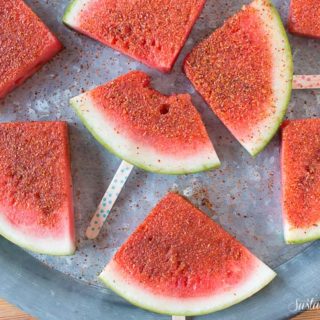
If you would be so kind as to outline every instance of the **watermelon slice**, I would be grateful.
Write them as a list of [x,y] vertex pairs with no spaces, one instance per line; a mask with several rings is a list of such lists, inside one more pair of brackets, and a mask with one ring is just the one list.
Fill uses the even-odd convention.
[[290,8],[289,13],[289,19],[288,28],[291,33],[303,36],[316,38],[320,38],[320,23],[319,19],[320,15],[320,4],[319,0],[291,0]]
[[138,306],[158,313],[180,315],[196,315],[209,313],[226,308],[249,297],[267,285],[276,275],[273,271],[254,256],[242,245],[213,221],[177,194],[169,193],[153,210],[145,220],[118,251],[99,277],[107,286],[132,303]]
[[9,1],[7,0],[0,0],[0,68],[0,98],[5,97],[9,92],[22,83],[62,49],[62,46],[58,40],[43,23],[22,0]]
[[282,178],[283,208],[285,236],[286,243],[302,243],[318,239],[320,239],[320,119],[307,119],[303,120],[288,121],[283,125],[282,134]]
[[150,79],[148,75],[142,72],[135,71],[122,76],[117,79],[72,99],[71,104],[85,125],[98,141],[113,153],[126,161],[151,172],[171,174],[181,174],[197,172],[212,169],[221,165],[199,115],[191,101],[191,97],[187,94],[181,95],[165,96],[150,88]]
[[0,184],[1,188],[0,199],[0,234],[21,247],[40,253],[54,255],[69,255],[74,253],[75,249],[73,212],[69,153],[68,148],[68,139],[67,124],[63,122],[33,122],[28,123],[0,123]]
[[147,0],[137,0],[133,1],[121,0],[74,0],[70,4],[66,11],[63,19],[64,23],[72,28],[148,65],[165,72],[170,71],[190,32],[205,3],[205,0],[155,0],[151,1]]
[[291,52],[287,37],[280,18],[276,10],[268,0],[256,0],[246,6],[238,13],[225,22],[223,26],[192,50],[185,62],[184,68],[188,77],[216,114],[251,155],[255,156],[262,151],[277,131],[285,115],[290,98],[292,85],[293,67]]

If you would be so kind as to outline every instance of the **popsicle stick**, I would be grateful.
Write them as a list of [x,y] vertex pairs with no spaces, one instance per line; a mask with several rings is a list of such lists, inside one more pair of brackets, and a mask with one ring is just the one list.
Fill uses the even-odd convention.
[[293,78],[293,89],[320,89],[320,75],[295,75]]
[[186,320],[186,317],[182,316],[172,316],[172,320]]
[[102,228],[110,213],[113,206],[116,201],[134,166],[130,164],[123,160],[117,171],[114,177],[96,211],[93,216],[89,226],[86,231],[86,235],[88,239],[95,239],[99,234]]

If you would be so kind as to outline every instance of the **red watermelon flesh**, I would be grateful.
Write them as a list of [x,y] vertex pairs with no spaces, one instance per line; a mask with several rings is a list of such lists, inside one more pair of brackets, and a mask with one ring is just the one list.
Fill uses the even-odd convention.
[[29,123],[0,123],[0,184],[1,188],[0,199],[0,233],[13,242],[23,247],[37,252],[56,255],[72,254],[75,249],[73,211],[71,185],[70,163],[68,147],[68,133],[67,124],[63,122],[33,122]]
[[58,40],[43,23],[22,0],[16,0],[12,1],[4,0],[0,0],[0,75],[0,98],[2,98],[8,93],[23,82],[35,72],[62,49],[62,46]]
[[309,37],[320,38],[320,2],[317,0],[291,0],[289,15],[289,19],[288,26],[290,32],[299,35]]
[[320,238],[320,119],[305,119],[299,120],[288,121],[283,125],[282,134],[282,179],[283,207],[285,234],[286,241],[289,243],[296,243],[305,242]]
[[142,72],[134,71],[120,77],[106,84],[84,93],[72,99],[71,103],[83,122],[96,138],[108,149],[123,159],[147,170],[162,173],[178,174],[196,172],[207,170],[217,167],[220,163],[199,114],[192,103],[190,95],[184,94],[166,96],[153,89],[150,84],[150,77]]
[[226,21],[224,25],[213,33],[193,49],[187,58],[184,66],[186,74],[195,87],[204,98],[216,114],[246,149],[253,155],[259,153],[273,136],[281,122],[287,106],[291,90],[292,65],[289,45],[280,19],[275,9],[269,1],[261,0],[256,0]]
[[133,303],[145,308],[162,313],[175,314],[193,314],[206,313],[238,302],[251,295],[270,281],[276,275],[234,238],[208,217],[180,196],[174,193],[169,193],[152,211],[146,219],[137,229],[115,255],[100,277],[110,287]]
[[[190,108],[191,98],[188,94],[179,96],[165,96],[150,87],[150,79],[147,74],[140,72],[133,72],[104,86],[100,86],[91,92],[91,96],[98,106],[104,111],[108,111],[107,118],[117,123],[119,129],[127,132],[129,138],[139,141],[145,140],[146,144],[154,145],[160,153],[169,154],[176,153],[177,148],[180,149],[177,156],[182,158],[196,152],[209,144],[207,133],[195,108]],[[165,117],[172,117],[172,121],[165,121]],[[179,127],[176,126],[177,122],[179,122]],[[169,137],[171,143],[168,144]]]
[[121,0],[89,0],[85,1],[79,0],[74,0],[67,9],[64,18],[64,22],[71,27],[79,31],[150,66],[165,72],[170,71],[194,24],[203,7],[205,0],[178,0],[174,1],[168,0],[137,0],[133,1]]

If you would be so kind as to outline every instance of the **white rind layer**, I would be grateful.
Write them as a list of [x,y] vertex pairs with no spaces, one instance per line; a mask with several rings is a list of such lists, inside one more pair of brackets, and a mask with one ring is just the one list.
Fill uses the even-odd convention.
[[63,17],[63,22],[69,26],[77,30],[78,30],[79,26],[79,18],[82,10],[83,11],[84,10],[86,6],[92,2],[92,0],[73,0],[69,5],[65,12],[64,16]]
[[95,105],[89,94],[85,93],[70,100],[70,103],[77,113],[81,120],[87,128],[100,143],[111,152],[130,163],[145,170],[158,173],[167,174],[183,174],[200,172],[216,168],[220,166],[220,162],[216,153],[210,141],[208,141],[208,146],[204,147],[202,151],[196,151],[194,155],[186,157],[182,157],[178,158],[174,156],[166,155],[157,152],[156,146],[148,146],[144,144],[139,144],[123,134],[117,132],[120,128],[116,128],[116,124],[107,119],[106,115],[101,112]]
[[136,306],[161,314],[190,316],[206,314],[224,309],[242,301],[248,298],[260,290],[273,280],[276,275],[268,266],[259,261],[257,267],[251,275],[249,269],[246,281],[237,287],[229,288],[222,293],[200,298],[178,298],[161,295],[157,295],[129,280],[129,277],[124,277],[115,261],[113,259],[99,277],[104,284],[121,296]]
[[[255,156],[262,151],[277,131],[284,118],[291,95],[292,88],[293,66],[291,51],[287,36],[280,17],[276,10],[268,0],[255,0],[249,5],[257,10],[259,15],[261,18],[266,34],[269,34],[271,38],[271,47],[273,59],[272,82],[272,88],[274,95],[274,103],[276,107],[275,112],[257,126],[255,127],[252,138],[251,136],[244,140],[239,141],[251,155]],[[234,132],[236,137],[237,132]]]
[[284,232],[285,240],[287,244],[299,244],[308,242],[320,239],[320,220],[318,226],[314,226],[309,228],[298,228],[291,225],[285,218],[284,223]]
[[43,237],[34,237],[30,234],[21,231],[13,226],[8,220],[4,214],[0,212],[0,234],[8,240],[23,248],[37,253],[50,255],[57,256],[70,255],[74,254],[75,250],[75,242],[71,233],[67,231],[71,228],[66,227],[65,235],[60,235],[59,238],[47,236]]

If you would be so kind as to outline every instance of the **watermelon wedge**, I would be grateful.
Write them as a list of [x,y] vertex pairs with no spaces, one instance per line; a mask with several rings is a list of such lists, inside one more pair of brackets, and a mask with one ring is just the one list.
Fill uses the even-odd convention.
[[212,169],[221,165],[209,138],[200,116],[191,101],[191,97],[187,94],[168,96],[164,96],[150,87],[150,79],[148,75],[142,72],[135,71],[120,77],[106,84],[73,98],[70,102],[84,124],[97,140],[111,152],[130,163],[149,171],[168,174],[182,174],[198,172]]
[[302,243],[318,239],[320,239],[320,119],[305,119],[285,122],[282,129],[282,178],[283,210],[285,239],[287,243]]
[[276,275],[273,271],[254,256],[242,245],[212,220],[180,196],[174,193],[169,193],[152,211],[146,219],[119,250],[99,277],[107,286],[132,303],[138,306],[155,312],[172,315],[196,315],[205,314],[226,308],[249,297],[267,285]]
[[70,3],[63,18],[64,23],[70,27],[111,47],[150,66],[165,72],[171,71],[172,67],[205,3],[205,0],[177,0],[173,1],[169,0],[138,0],[132,1],[122,0],[118,1],[114,0],[75,0]]
[[216,114],[251,155],[255,156],[264,149],[279,128],[287,109],[291,94],[293,71],[293,66],[290,48],[286,34],[280,18],[276,10],[268,0],[255,0],[251,4],[244,6],[242,10],[228,20],[208,38],[195,47],[185,61],[184,68],[188,77]]
[[22,123],[0,123],[0,184],[1,188],[0,199],[0,234],[17,245],[35,252],[53,255],[70,255],[74,253],[75,249],[73,209],[72,201],[70,165],[68,146],[68,139],[67,124],[63,122],[34,122]]
[[62,45],[59,41],[44,24],[22,0],[9,1],[7,0],[0,0],[0,68],[0,98],[5,97],[9,92],[22,83],[62,49]]
[[315,38],[320,38],[320,23],[319,19],[320,15],[320,2],[317,0],[291,0],[290,8],[289,13],[289,18],[288,27],[290,32],[297,35]]

